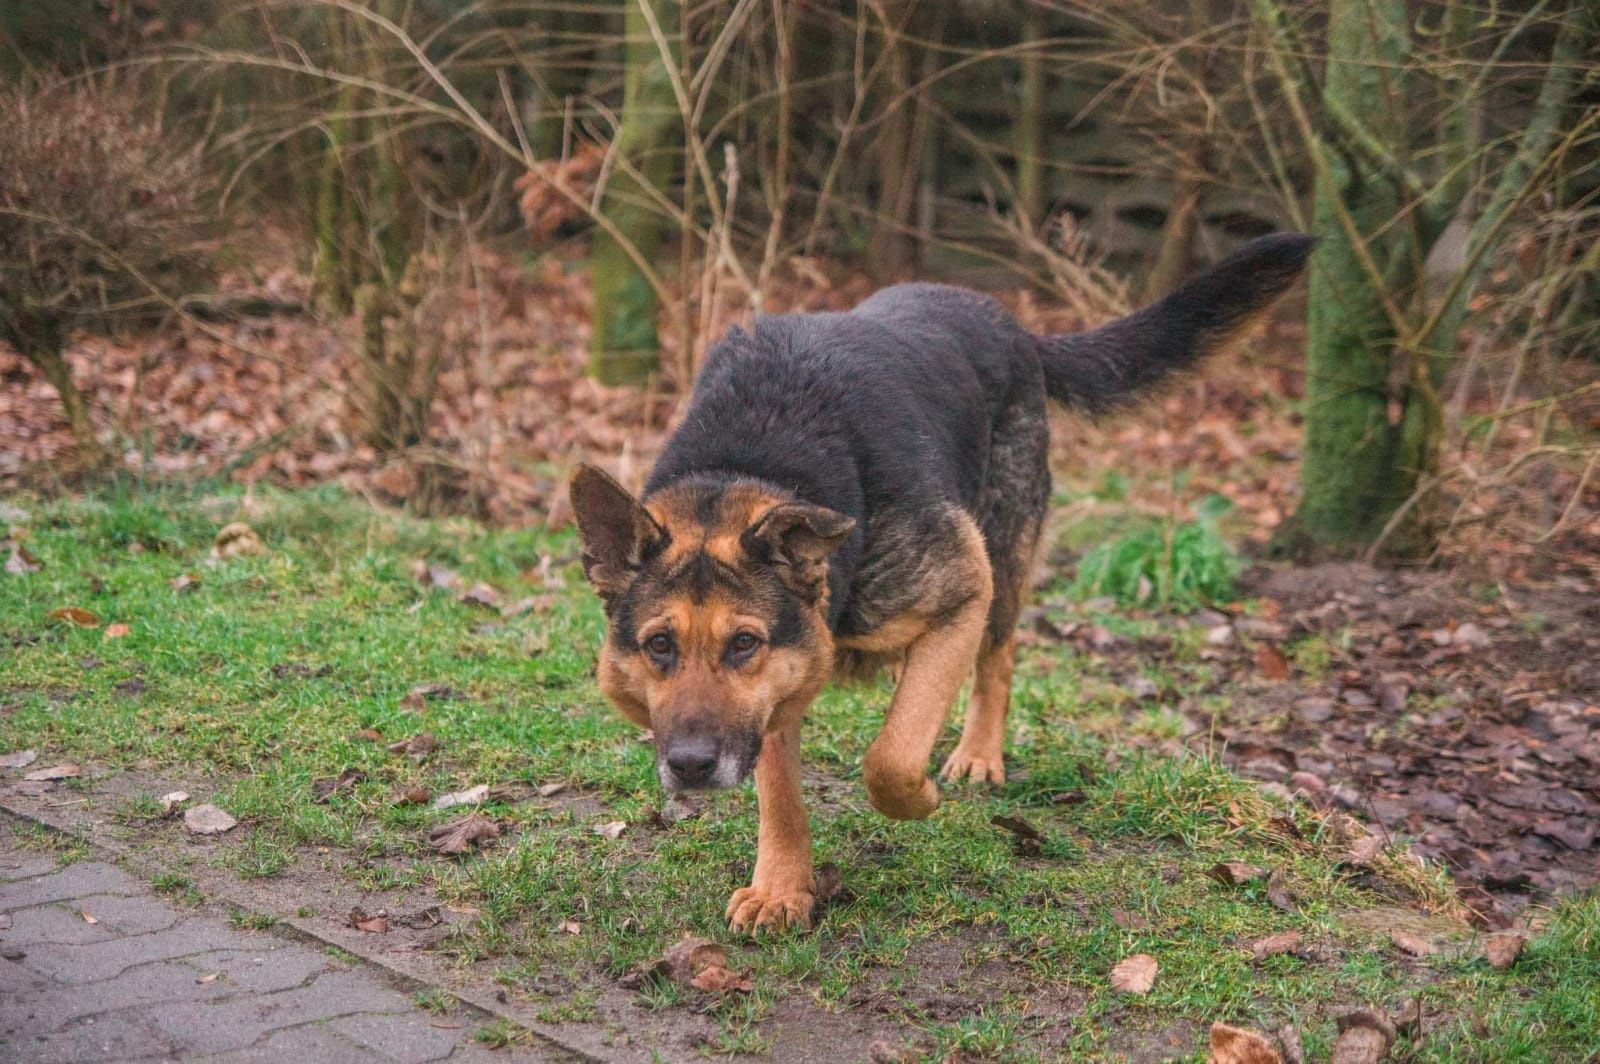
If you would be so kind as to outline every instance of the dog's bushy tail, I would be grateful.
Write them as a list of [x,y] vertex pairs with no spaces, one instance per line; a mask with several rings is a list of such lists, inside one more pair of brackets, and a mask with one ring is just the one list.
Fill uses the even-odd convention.
[[1170,295],[1128,316],[1087,332],[1041,337],[1047,389],[1051,399],[1090,413],[1099,413],[1135,397],[1171,373],[1187,367],[1226,344],[1245,329],[1300,277],[1315,239],[1300,233],[1279,233],[1254,240],[1205,273],[1186,282]]

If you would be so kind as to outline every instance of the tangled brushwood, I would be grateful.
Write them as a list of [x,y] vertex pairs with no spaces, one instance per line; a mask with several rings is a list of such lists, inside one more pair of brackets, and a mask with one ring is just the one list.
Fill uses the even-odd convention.
[[74,384],[62,352],[74,330],[106,332],[161,318],[173,305],[173,294],[191,290],[208,275],[205,239],[212,212],[203,208],[207,189],[198,145],[187,145],[133,95],[108,82],[55,82],[36,89],[6,87],[0,94],[0,231],[0,336],[39,367],[60,395],[82,457],[93,460],[100,450],[90,413]]

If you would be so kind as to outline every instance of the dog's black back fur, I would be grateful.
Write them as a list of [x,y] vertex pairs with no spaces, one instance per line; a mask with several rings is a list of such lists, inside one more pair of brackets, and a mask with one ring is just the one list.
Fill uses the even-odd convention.
[[714,347],[696,384],[687,414],[658,461],[646,488],[646,496],[687,479],[715,482],[754,478],[856,519],[856,530],[832,559],[829,622],[837,631],[871,625],[851,595],[875,535],[916,542],[919,520],[937,521],[949,503],[972,515],[992,544],[1008,491],[1028,492],[1028,511],[1040,510],[1049,484],[997,481],[995,467],[1013,461],[1037,481],[1044,455],[1033,444],[1023,460],[1002,453],[1022,422],[1030,441],[1042,438],[1044,396],[1090,412],[1103,411],[1194,362],[1272,302],[1297,278],[1312,246],[1310,237],[1285,234],[1262,238],[1151,307],[1095,330],[1067,336],[1039,336],[1026,331],[998,301],[973,291],[935,284],[909,284],[883,289],[849,312],[764,316],[749,333],[735,328]]

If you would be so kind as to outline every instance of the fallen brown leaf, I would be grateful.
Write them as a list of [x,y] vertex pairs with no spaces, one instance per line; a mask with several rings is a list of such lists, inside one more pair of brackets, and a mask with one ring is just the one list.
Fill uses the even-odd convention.
[[1256,646],[1255,657],[1258,670],[1265,679],[1275,682],[1281,682],[1289,680],[1292,674],[1291,666],[1287,658],[1279,648],[1269,643],[1261,643]]
[[162,805],[163,816],[170,816],[185,802],[189,800],[190,796],[189,792],[181,790],[176,790],[163,795],[158,800]]
[[1519,932],[1509,931],[1488,936],[1484,944],[1484,955],[1490,966],[1496,970],[1507,970],[1518,960],[1527,941],[1526,936]]
[[1421,936],[1399,929],[1392,929],[1389,934],[1391,942],[1404,953],[1416,958],[1427,957],[1435,952],[1435,948],[1431,942]]
[[833,862],[825,862],[816,868],[813,893],[817,904],[825,903],[838,896],[843,888],[843,875],[838,865]]
[[1219,1022],[1213,1024],[1210,1030],[1210,1064],[1282,1064],[1283,1058],[1275,1046],[1264,1036],[1258,1033]]
[[1012,834],[1016,850],[1021,856],[1036,857],[1042,854],[1045,836],[1027,821],[1019,817],[1003,815],[994,815],[989,822]]
[[568,784],[564,782],[552,782],[541,785],[537,788],[537,792],[540,797],[550,797],[560,793],[567,789]]
[[1207,870],[1206,874],[1217,882],[1230,886],[1241,886],[1268,877],[1270,873],[1267,868],[1242,862],[1231,861],[1218,863]]
[[1396,1037],[1393,1027],[1386,1017],[1373,1010],[1360,1010],[1338,1018],[1339,1037],[1333,1049],[1331,1060],[1332,1064],[1376,1064],[1386,1056]]
[[50,619],[65,621],[77,627],[88,628],[97,628],[101,623],[101,619],[94,613],[81,607],[69,606],[51,610],[47,615]]
[[435,810],[443,810],[464,805],[479,805],[489,798],[490,792],[489,786],[485,784],[479,784],[461,791],[444,794],[433,801],[432,806]]
[[85,911],[80,911],[79,915],[86,924],[92,925],[96,925],[100,923],[100,919]]
[[423,909],[416,913],[394,918],[393,922],[410,929],[424,930],[439,926],[444,923],[441,908],[435,905]]
[[1251,949],[1253,960],[1259,962],[1269,957],[1286,953],[1292,953],[1300,947],[1302,939],[1301,932],[1291,930],[1263,938],[1252,944]]
[[44,782],[79,777],[81,773],[81,768],[78,764],[68,762],[33,771],[23,777],[26,782]]
[[392,753],[404,754],[416,761],[421,762],[439,746],[437,738],[430,732],[422,732],[410,738],[392,743],[386,748]]
[[396,788],[392,795],[392,805],[410,805],[423,804],[429,800],[429,792],[425,787],[418,785],[413,785],[401,788]]
[[354,929],[367,933],[387,933],[389,929],[389,923],[386,915],[381,912],[377,914],[368,914],[363,908],[355,907],[350,910],[346,917],[346,924]]
[[617,820],[598,824],[593,826],[594,832],[608,839],[615,840],[625,831],[628,825],[623,821]]
[[313,781],[313,799],[315,804],[326,804],[334,795],[348,792],[366,779],[366,773],[360,769],[352,767],[344,770],[338,777],[322,778]]
[[498,608],[504,596],[495,588],[483,582],[477,582],[461,595],[459,601],[464,604],[478,606],[486,608]]
[[119,639],[127,636],[131,630],[129,624],[122,622],[116,622],[107,626],[103,633],[103,640],[109,641]]
[[750,971],[736,971],[720,965],[713,965],[705,968],[691,979],[690,985],[698,989],[713,993],[750,993],[755,989]]
[[201,985],[207,985],[216,981],[224,974],[220,970],[206,973],[196,977],[195,983]]
[[494,821],[480,813],[473,812],[435,830],[430,836],[430,845],[440,853],[454,855],[468,853],[480,842],[497,837],[501,831]]
[[575,920],[569,919],[565,919],[558,924],[558,931],[565,934],[574,935],[578,935],[582,933],[583,927],[581,923]]
[[1110,984],[1114,990],[1141,995],[1148,993],[1152,988],[1159,969],[1158,960],[1149,954],[1136,954],[1123,959],[1110,972]]
[[358,741],[381,742],[383,737],[379,731],[375,728],[365,728],[351,734],[351,738]]

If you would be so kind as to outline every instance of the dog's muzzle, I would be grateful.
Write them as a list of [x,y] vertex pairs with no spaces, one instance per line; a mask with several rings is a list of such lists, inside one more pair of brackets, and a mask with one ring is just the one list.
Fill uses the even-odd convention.
[[732,788],[741,782],[753,768],[760,746],[760,737],[723,737],[714,732],[696,731],[666,737],[658,746],[657,768],[663,787],[670,792],[687,790]]

